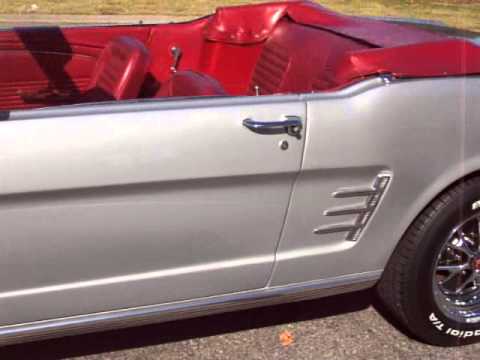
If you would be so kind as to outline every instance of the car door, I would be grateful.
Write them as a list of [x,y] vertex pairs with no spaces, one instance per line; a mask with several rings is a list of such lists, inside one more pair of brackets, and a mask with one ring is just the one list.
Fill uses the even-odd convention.
[[10,121],[0,122],[0,141],[3,149],[0,155],[1,181],[0,224],[3,229],[0,245],[0,323],[6,325],[212,296],[265,287],[271,275],[275,251],[284,221],[294,180],[300,169],[304,139],[300,134],[305,118],[305,104],[296,96],[179,101],[68,107],[61,109],[12,113]]

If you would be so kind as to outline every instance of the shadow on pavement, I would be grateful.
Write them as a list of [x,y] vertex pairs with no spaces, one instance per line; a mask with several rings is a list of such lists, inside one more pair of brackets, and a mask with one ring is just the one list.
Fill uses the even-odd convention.
[[13,346],[0,349],[0,359],[67,359],[73,357],[90,355],[131,349],[212,336],[291,323],[318,319],[360,311],[365,309],[372,305],[395,326],[398,327],[395,321],[391,319],[381,306],[377,304],[373,291],[365,291],[309,301],[236,312],[142,327],[91,334],[33,343]]

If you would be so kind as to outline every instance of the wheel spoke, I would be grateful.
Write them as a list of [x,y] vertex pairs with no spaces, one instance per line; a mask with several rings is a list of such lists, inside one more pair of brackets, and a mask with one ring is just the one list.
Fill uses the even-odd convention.
[[473,254],[474,253],[477,251],[477,246],[474,241],[470,238],[468,237],[463,234],[462,238],[460,239],[464,242],[468,244],[474,249],[475,249],[474,251],[472,250]]
[[460,245],[448,244],[448,247],[454,250],[457,250],[468,256],[469,258],[473,258],[475,255],[469,248],[463,245],[459,246]]
[[461,252],[470,258],[472,258],[476,256],[475,252],[470,249],[467,244],[468,242],[463,234],[459,232],[457,232],[458,236],[457,244],[449,243],[447,246],[450,248]]
[[464,263],[466,264],[456,265],[440,265],[437,267],[437,271],[447,271],[451,273],[458,273],[468,268],[468,263]]
[[440,271],[446,271],[449,273],[447,277],[439,283],[443,285],[448,282],[457,275],[463,271],[469,268],[469,263],[464,263],[466,264],[456,265],[443,265],[437,266],[437,272]]
[[456,290],[455,293],[458,295],[462,293],[464,291],[468,284],[472,283],[473,282],[475,283],[476,276],[477,276],[476,272],[473,271],[470,276],[467,277],[460,285]]

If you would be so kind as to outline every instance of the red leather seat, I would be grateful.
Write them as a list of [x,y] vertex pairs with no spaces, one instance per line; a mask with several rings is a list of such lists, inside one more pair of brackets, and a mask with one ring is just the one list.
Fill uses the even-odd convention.
[[157,97],[179,97],[202,96],[224,96],[228,95],[219,82],[208,75],[192,71],[178,71],[172,75],[170,79],[162,85],[156,96]]
[[338,60],[348,51],[367,49],[369,46],[348,38],[320,29],[297,24],[284,18],[276,27],[266,42],[257,63],[250,83],[249,94],[253,96],[257,93],[264,95],[279,93],[302,93],[329,89],[335,87],[337,83],[333,69]]
[[108,43],[97,62],[89,87],[82,100],[87,101],[116,100],[121,100],[134,99],[138,97],[150,65],[150,56],[148,51],[142,42],[132,37],[123,36],[115,39]]

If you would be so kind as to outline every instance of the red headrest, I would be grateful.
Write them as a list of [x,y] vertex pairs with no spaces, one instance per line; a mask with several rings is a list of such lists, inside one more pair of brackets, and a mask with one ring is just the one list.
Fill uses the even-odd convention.
[[97,92],[103,92],[105,95],[117,100],[133,99],[138,97],[142,85],[145,79],[150,63],[150,59],[149,52],[141,42],[135,38],[124,36],[115,39],[108,43],[101,55],[98,61],[91,81],[90,88]]

